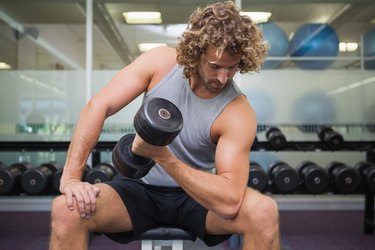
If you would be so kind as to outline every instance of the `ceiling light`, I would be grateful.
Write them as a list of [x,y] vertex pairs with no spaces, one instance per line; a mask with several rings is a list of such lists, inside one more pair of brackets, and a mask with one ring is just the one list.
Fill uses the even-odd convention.
[[253,21],[253,22],[258,23],[264,23],[268,21],[272,14],[271,12],[241,12],[241,15],[246,15],[250,17]]
[[157,47],[162,46],[166,46],[166,44],[164,43],[142,43],[138,44],[138,47],[141,52],[144,52]]
[[339,51],[342,52],[353,52],[357,50],[358,48],[358,43],[350,42],[340,42],[339,45]]
[[8,64],[4,62],[0,62],[0,69],[11,69],[11,65]]
[[162,23],[161,13],[159,12],[124,12],[123,15],[125,19],[126,23],[131,24],[158,24]]

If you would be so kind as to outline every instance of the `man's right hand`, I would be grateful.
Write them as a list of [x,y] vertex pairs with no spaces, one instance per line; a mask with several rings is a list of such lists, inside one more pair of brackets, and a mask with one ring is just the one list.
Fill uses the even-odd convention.
[[66,180],[61,180],[60,185],[60,192],[66,196],[66,200],[68,209],[72,211],[74,209],[73,202],[73,196],[77,203],[78,210],[82,218],[86,218],[86,219],[90,217],[92,213],[95,213],[96,209],[96,197],[100,194],[100,189],[94,185],[87,182],[83,182],[79,179],[70,179]]

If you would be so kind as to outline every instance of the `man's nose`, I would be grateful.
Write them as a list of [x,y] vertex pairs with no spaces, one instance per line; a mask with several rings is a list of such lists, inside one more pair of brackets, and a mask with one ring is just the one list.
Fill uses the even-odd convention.
[[227,69],[220,69],[218,75],[218,81],[219,79],[220,83],[225,84],[227,82],[228,78],[228,73],[229,73]]

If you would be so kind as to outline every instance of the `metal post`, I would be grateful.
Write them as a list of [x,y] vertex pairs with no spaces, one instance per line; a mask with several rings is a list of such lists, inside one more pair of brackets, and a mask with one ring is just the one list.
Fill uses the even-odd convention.
[[[85,86],[86,92],[86,97],[85,99],[86,103],[91,99],[92,85],[92,69],[93,59],[92,61],[93,55],[93,0],[86,0],[86,73],[86,82]],[[87,162],[91,162],[91,166],[93,166],[92,158],[92,154],[90,154],[88,158]]]

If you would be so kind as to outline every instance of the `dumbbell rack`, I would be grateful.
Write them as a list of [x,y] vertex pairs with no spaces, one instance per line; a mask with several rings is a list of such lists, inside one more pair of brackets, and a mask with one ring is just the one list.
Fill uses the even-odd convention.
[[[57,142],[49,141],[50,142],[42,141],[2,141],[0,144],[0,151],[5,152],[18,152],[41,151],[67,151],[70,142],[62,141]],[[325,151],[334,151],[328,147],[324,142],[318,141],[287,141],[283,149],[279,149],[276,151],[294,151],[311,152],[316,151],[320,152]],[[375,162],[375,141],[345,141],[340,149],[333,150],[335,151],[359,151],[366,152],[366,161]],[[364,234],[373,234],[375,229],[374,204],[375,200],[374,198],[375,194],[371,193],[365,193],[364,224]],[[100,152],[105,151],[112,151],[112,150],[117,142],[109,141],[101,141],[96,144],[92,153],[92,164],[93,166],[100,163]],[[267,141],[258,141],[252,147],[251,151],[275,151]]]

